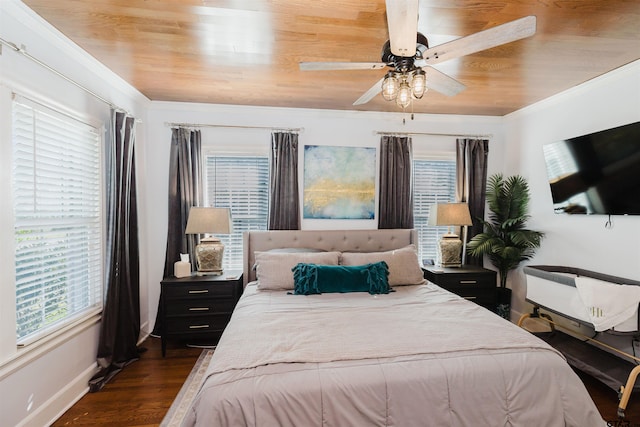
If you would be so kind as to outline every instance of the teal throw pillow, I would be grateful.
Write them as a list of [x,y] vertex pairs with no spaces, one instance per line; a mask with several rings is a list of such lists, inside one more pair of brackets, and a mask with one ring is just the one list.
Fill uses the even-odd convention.
[[385,294],[391,291],[388,282],[389,269],[385,261],[356,266],[326,265],[299,263],[292,269],[294,277],[294,294],[300,294],[305,295],[325,293],[368,292],[372,294]]

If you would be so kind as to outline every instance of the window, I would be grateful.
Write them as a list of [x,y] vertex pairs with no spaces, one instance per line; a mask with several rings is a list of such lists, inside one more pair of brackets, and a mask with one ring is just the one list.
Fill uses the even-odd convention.
[[[568,141],[560,141],[555,143],[543,145],[543,150],[547,171],[547,175],[551,182],[573,174],[580,173],[579,168],[575,160],[575,156],[571,152]],[[566,203],[586,207],[593,207],[593,202],[588,196],[588,192],[583,192],[573,195],[567,199]],[[554,202],[554,207],[557,213],[559,209]],[[560,212],[564,209],[560,207]]]
[[456,170],[456,160],[419,160],[413,161],[414,228],[418,230],[420,246],[418,251],[420,260],[425,259],[436,259],[437,243],[443,234],[447,233],[447,227],[427,226],[431,205],[437,203],[447,203],[455,201]]
[[266,230],[268,226],[269,176],[269,160],[267,156],[236,156],[214,155],[208,154],[206,158],[206,197],[206,205],[215,207],[230,208],[233,222],[233,234],[218,236],[225,246],[225,252],[223,260],[223,268],[227,269],[242,270],[243,252],[243,232],[251,230]]
[[87,315],[94,314],[101,309],[103,272],[102,256],[101,139],[97,129],[35,103],[18,98],[13,103],[12,132],[13,152],[12,167],[15,245],[16,308],[18,344],[25,344]]

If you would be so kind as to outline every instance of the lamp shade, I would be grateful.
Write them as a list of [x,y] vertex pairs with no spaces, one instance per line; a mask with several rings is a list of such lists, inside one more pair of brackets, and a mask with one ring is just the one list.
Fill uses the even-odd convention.
[[200,207],[191,207],[186,227],[185,234],[203,234],[207,233],[211,234],[215,233],[220,234],[230,234],[232,231],[232,224],[231,220],[230,209],[226,208]]
[[[440,204],[435,204],[430,207],[430,212],[428,225],[435,226],[465,226],[472,225],[469,209],[467,203],[444,203]],[[444,267],[458,267],[462,265],[461,254],[461,250],[464,245],[456,234],[450,232],[444,235],[438,243],[437,264]]]
[[467,203],[443,203],[431,205],[428,225],[433,226],[465,226],[472,225],[472,222],[469,209]]

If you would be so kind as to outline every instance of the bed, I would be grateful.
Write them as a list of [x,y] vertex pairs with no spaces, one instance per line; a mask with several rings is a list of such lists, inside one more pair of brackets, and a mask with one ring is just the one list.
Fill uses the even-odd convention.
[[[244,242],[244,270],[245,290],[208,366],[206,378],[184,422],[188,426],[512,426],[605,426],[586,389],[559,352],[532,335],[483,308],[423,280],[415,251],[416,230],[354,230],[350,231],[281,231],[245,233]],[[330,264],[324,268],[333,274],[348,265],[347,270],[369,270],[382,264],[387,267],[390,293],[330,292],[298,296],[299,278],[292,278],[293,263],[296,274],[303,267]],[[321,272],[314,276],[320,284]]]

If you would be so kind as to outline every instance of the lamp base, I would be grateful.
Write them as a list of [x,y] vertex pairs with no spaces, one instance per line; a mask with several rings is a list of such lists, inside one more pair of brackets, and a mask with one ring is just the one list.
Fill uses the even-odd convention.
[[438,244],[438,264],[443,267],[461,267],[461,256],[462,242],[456,234],[444,234]]
[[224,252],[224,244],[222,244],[218,238],[208,237],[202,239],[195,249],[195,256],[197,264],[197,270],[196,275],[200,276],[207,275],[223,275],[222,261]]
[[223,275],[223,271],[221,270],[219,271],[199,271],[195,272],[195,275],[198,276],[218,276]]

